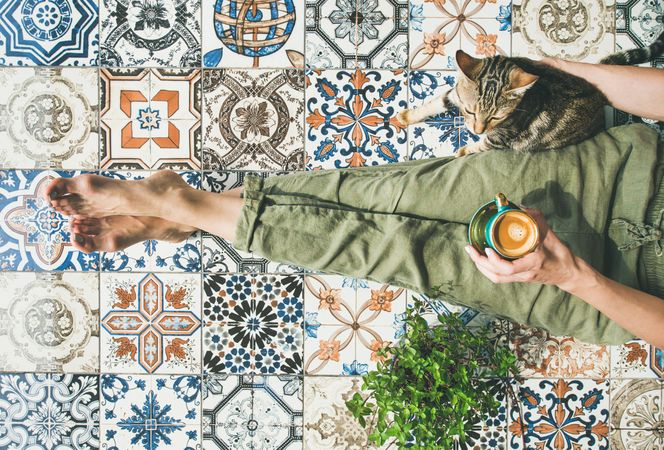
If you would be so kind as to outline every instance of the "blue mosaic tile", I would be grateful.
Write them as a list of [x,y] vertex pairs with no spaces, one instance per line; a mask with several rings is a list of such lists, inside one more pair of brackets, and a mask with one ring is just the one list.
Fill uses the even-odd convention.
[[59,177],[73,177],[83,172],[24,170],[0,170],[0,270],[21,270],[28,271],[61,270],[89,271],[98,269],[98,253],[86,254],[76,250],[70,243],[70,232],[67,218],[51,208],[41,196],[51,179]]
[[5,0],[0,3],[0,65],[64,65],[85,66],[98,64],[99,41],[98,28],[98,5],[96,0]]
[[99,421],[98,376],[27,374],[0,374],[0,415],[3,425],[0,434],[0,449],[19,449],[28,448],[38,450],[45,450],[71,448],[82,449],[99,449]]

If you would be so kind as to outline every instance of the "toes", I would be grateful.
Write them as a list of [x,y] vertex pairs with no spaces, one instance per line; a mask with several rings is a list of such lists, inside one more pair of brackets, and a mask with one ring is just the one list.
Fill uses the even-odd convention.
[[72,232],[70,242],[74,248],[85,253],[92,253],[99,250],[99,241],[97,236],[88,235]]
[[65,178],[55,178],[48,184],[44,192],[44,197],[46,201],[57,198],[72,192],[73,184],[73,179]]

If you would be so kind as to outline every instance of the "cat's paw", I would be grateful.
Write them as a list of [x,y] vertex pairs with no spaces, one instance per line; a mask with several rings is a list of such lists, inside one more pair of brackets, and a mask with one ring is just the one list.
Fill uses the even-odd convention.
[[469,154],[468,150],[468,146],[467,145],[462,147],[454,154],[455,158],[459,158],[467,155],[468,154]]
[[468,144],[460,148],[455,155],[456,158],[461,157],[474,153],[478,153],[483,151],[482,146],[480,142],[474,142],[469,144]]
[[410,109],[405,109],[407,110],[403,110],[397,114],[397,117],[398,121],[404,125],[408,125],[412,123],[409,121]]

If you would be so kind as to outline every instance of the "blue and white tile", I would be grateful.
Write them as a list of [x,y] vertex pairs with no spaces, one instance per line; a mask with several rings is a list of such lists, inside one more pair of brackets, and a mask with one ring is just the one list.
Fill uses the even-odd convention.
[[406,159],[407,147],[406,131],[396,117],[397,113],[407,107],[407,79],[405,71],[372,70],[368,71],[346,71],[327,70],[319,72],[306,71],[306,101],[305,122],[307,161],[306,166],[307,170],[368,166],[402,161]]
[[0,272],[0,289],[4,294],[0,303],[0,371],[59,372],[95,373],[99,371],[99,279],[97,273],[73,273],[69,272],[43,273]]
[[[199,272],[201,268],[201,232],[195,232],[183,242],[173,243],[165,241],[147,240],[129,247],[122,251],[116,252],[101,252],[101,270],[110,272],[127,271],[147,272],[151,271],[162,272]],[[146,171],[118,172],[109,172],[102,172],[102,175],[117,179],[128,179],[137,180],[146,178],[151,173]],[[194,188],[200,189],[201,172],[185,171],[178,172],[187,183]]]
[[355,9],[358,19],[356,37],[356,51],[357,67],[365,69],[369,68],[386,69],[403,69],[408,67],[408,3],[400,0],[369,0],[356,3]]
[[315,2],[307,2],[306,9],[306,37],[305,64],[308,69],[356,68],[356,44],[358,33],[358,28],[352,18],[355,7],[355,2],[349,1],[322,0]]
[[101,443],[103,448],[142,449],[148,450],[165,449],[201,448],[200,422],[201,418],[201,379],[196,376],[175,376],[102,375],[100,381],[101,433]]
[[81,448],[92,449],[99,448],[99,385],[97,376],[76,375],[36,374],[0,374],[0,391],[4,394],[0,398],[0,415],[3,419],[3,431],[0,435],[0,448],[17,449],[28,448],[37,450],[52,450],[64,448]]
[[[3,125],[0,129],[0,168],[26,168],[96,169],[98,165],[98,83],[97,70],[92,68],[39,68],[7,68],[0,70],[0,83],[4,88],[0,93],[0,115]],[[51,0],[42,2],[46,8]]]
[[[204,2],[202,10],[203,42],[203,67],[238,68],[302,68],[304,64],[304,0],[282,1],[277,8],[271,3],[257,3],[255,11],[247,12],[244,20],[229,17],[232,13],[229,4],[225,2]],[[257,42],[254,46],[245,45],[247,40]]]
[[152,66],[165,67],[201,67],[201,47],[200,2],[193,0],[100,0],[101,64],[105,66],[118,67]]
[[74,249],[70,243],[70,230],[67,218],[53,210],[43,197],[43,193],[51,179],[59,177],[74,177],[82,172],[24,170],[0,171],[0,268],[4,270],[33,271],[57,270],[93,271],[98,269],[98,253],[85,254]]
[[203,311],[205,329],[203,330],[204,370],[208,373],[228,373],[232,374],[255,373],[264,374],[301,373],[303,304],[302,299],[302,275],[250,274],[240,274],[218,275],[206,274],[203,283],[204,290]]
[[286,375],[275,376],[227,375],[209,375],[204,379],[203,432],[206,448],[223,449],[248,448],[257,449],[293,449],[302,447],[302,406],[303,398],[302,379],[296,376]]
[[[434,157],[450,156],[454,154],[462,147],[472,142],[476,142],[479,138],[468,130],[465,125],[464,118],[459,112],[457,108],[431,117],[420,123],[408,126],[409,143],[408,159],[422,159]],[[453,87],[456,81],[456,75],[450,72],[440,71],[411,71],[408,81],[409,85],[408,102],[409,108],[415,108],[440,96]]]
[[57,66],[90,66],[98,65],[99,42],[98,25],[99,18],[97,0],[48,0],[44,1],[28,0],[7,0],[0,3],[0,66],[29,66],[34,65]]

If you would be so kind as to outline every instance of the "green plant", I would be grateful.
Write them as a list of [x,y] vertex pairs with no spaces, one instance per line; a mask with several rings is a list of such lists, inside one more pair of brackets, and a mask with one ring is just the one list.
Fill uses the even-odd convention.
[[457,314],[437,315],[439,325],[431,327],[419,313],[423,305],[415,296],[415,305],[406,311],[406,331],[400,344],[380,349],[377,353],[381,359],[376,370],[363,376],[363,390],[370,392],[366,399],[357,392],[345,405],[364,428],[369,424],[369,440],[377,445],[383,445],[391,439],[391,443],[403,448],[415,442],[416,448],[439,449],[451,449],[455,441],[465,442],[473,424],[480,422],[486,414],[496,414],[499,404],[495,397],[496,391],[504,388],[510,390],[509,378],[516,373],[516,358],[504,344],[495,344],[501,340],[491,336],[487,328],[469,330]]

